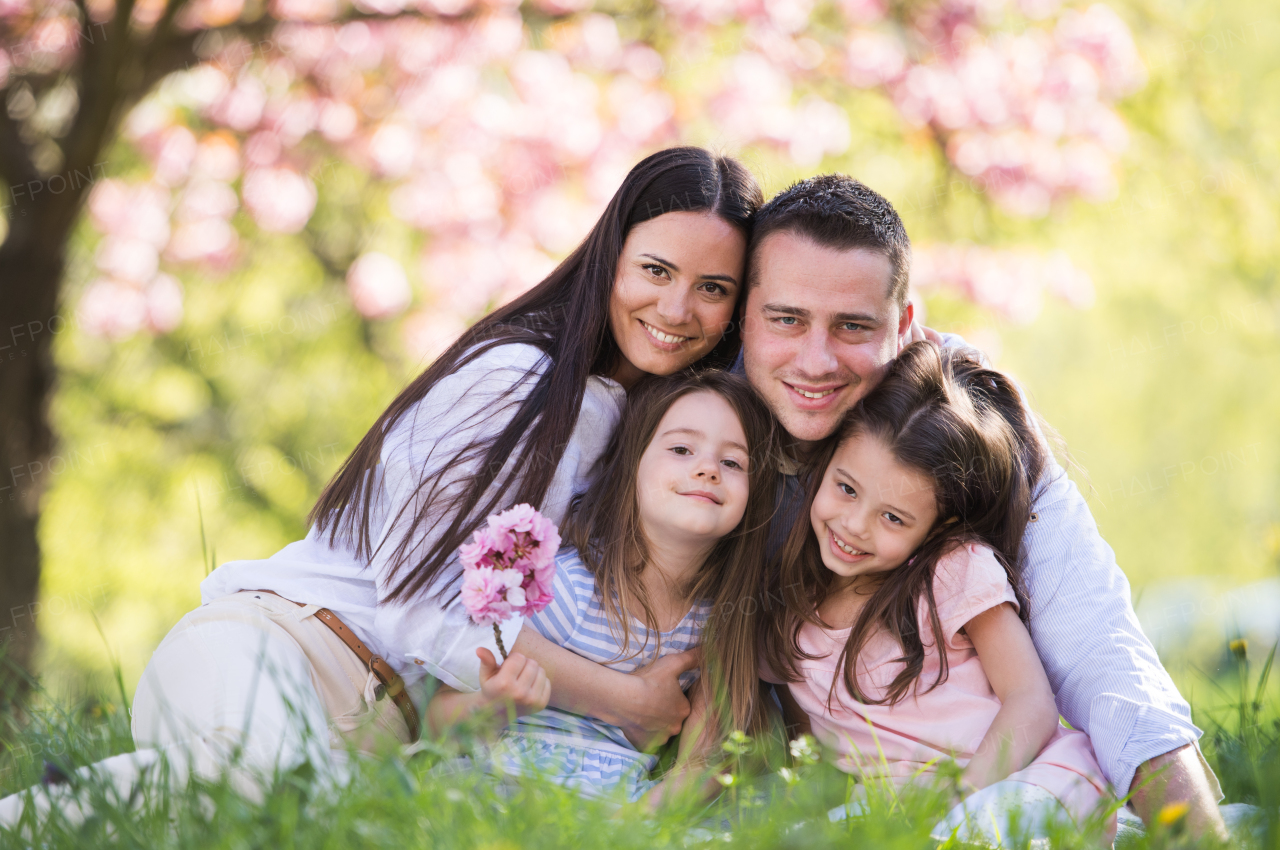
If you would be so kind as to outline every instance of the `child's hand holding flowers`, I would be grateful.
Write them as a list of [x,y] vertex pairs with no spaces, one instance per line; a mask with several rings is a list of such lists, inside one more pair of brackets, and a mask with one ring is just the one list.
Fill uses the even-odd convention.
[[550,701],[550,682],[544,670],[535,661],[517,652],[508,656],[498,624],[514,615],[527,616],[541,612],[553,599],[556,554],[561,543],[557,527],[531,506],[523,503],[488,519],[488,525],[477,530],[471,541],[458,549],[464,575],[459,598],[477,625],[492,625],[496,644],[504,660],[500,664],[489,649],[481,647],[475,651],[480,661],[480,691],[464,694],[443,687],[428,706],[428,722],[436,732],[476,712],[497,707],[507,709],[497,715],[505,724],[520,716],[544,710]]

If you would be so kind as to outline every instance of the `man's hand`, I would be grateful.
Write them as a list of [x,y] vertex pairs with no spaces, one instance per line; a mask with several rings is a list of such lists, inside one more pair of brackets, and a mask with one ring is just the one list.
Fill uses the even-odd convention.
[[681,674],[698,666],[701,659],[700,650],[696,648],[661,658],[630,675],[634,683],[630,694],[624,695],[615,711],[622,715],[617,723],[631,743],[642,752],[661,745],[680,732],[684,721],[691,711],[689,701],[681,689],[679,678]]
[[481,686],[480,691],[486,704],[499,709],[505,706],[514,710],[514,716],[521,716],[538,712],[546,708],[550,699],[551,687],[549,679],[538,663],[517,652],[512,652],[500,666],[488,648],[477,648],[476,653],[481,662],[480,675]]
[[908,344],[923,340],[929,340],[940,346],[944,344],[940,333],[913,320],[908,333],[907,345]]
[[1171,804],[1186,803],[1189,807],[1185,816],[1187,829],[1193,838],[1212,837],[1224,843],[1230,838],[1203,766],[1194,744],[1188,744],[1150,760],[1137,767],[1132,784],[1132,804],[1143,821],[1150,827],[1163,808]]

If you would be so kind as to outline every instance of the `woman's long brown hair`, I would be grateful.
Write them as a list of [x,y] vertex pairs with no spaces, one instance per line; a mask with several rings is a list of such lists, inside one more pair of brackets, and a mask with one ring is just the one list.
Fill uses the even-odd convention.
[[565,542],[576,547],[593,575],[611,627],[621,644],[620,658],[636,655],[646,647],[630,648],[630,616],[646,624],[659,642],[657,622],[640,576],[650,556],[640,519],[637,478],[640,462],[666,412],[678,399],[696,392],[712,392],[723,398],[737,414],[748,442],[748,501],[739,524],[715,545],[687,587],[682,588],[687,600],[711,603],[711,612],[703,630],[703,674],[727,721],[739,729],[756,729],[762,721],[756,710],[758,681],[757,598],[764,573],[767,530],[776,506],[777,468],[777,437],[773,417],[744,378],[721,371],[700,371],[643,380],[634,390],[593,485],[576,500],[563,534]]
[[[526,503],[541,507],[575,426],[589,375],[609,375],[621,356],[608,326],[609,305],[624,241],[633,226],[672,211],[710,211],[749,237],[750,218],[762,202],[762,194],[752,175],[735,160],[692,147],[676,147],[653,154],[633,167],[584,242],[535,288],[478,321],[388,406],[325,488],[307,520],[328,537],[330,546],[342,541],[367,561],[385,546],[393,547],[388,563],[396,584],[388,598],[407,601],[431,586],[458,548],[489,515],[513,504]],[[424,466],[414,494],[403,503],[391,526],[405,532],[374,543],[369,523],[384,438],[439,382],[497,346],[519,343],[533,345],[548,354],[552,365],[539,376],[530,371],[507,396],[523,395],[506,403],[505,410],[519,404],[506,427],[468,445],[448,459],[433,459],[434,475]],[[740,346],[737,316],[722,341],[701,363],[730,365]],[[459,464],[475,465],[479,472],[463,486],[444,487],[443,474]],[[433,547],[414,545],[428,535],[437,535]],[[435,592],[442,597],[454,591],[445,583]],[[485,418],[498,411],[491,408],[476,415]]]
[[[796,659],[814,658],[799,647],[799,634],[806,622],[830,629],[817,612],[832,590],[834,574],[824,566],[810,517],[813,501],[839,445],[858,434],[881,440],[898,462],[933,480],[938,518],[921,545],[903,565],[883,573],[854,624],[838,661],[846,691],[861,703],[893,705],[902,700],[922,678],[926,649],[918,616],[920,599],[925,600],[929,629],[936,646],[943,638],[932,587],[938,560],[961,544],[979,542],[992,548],[1015,590],[1024,623],[1029,611],[1021,573],[1021,541],[1031,514],[1035,488],[1049,457],[1014,383],[1002,373],[983,366],[976,351],[944,349],[924,340],[908,346],[890,366],[882,382],[854,407],[806,474],[806,503],[784,546],[780,559],[782,605],[774,608],[763,633],[763,651],[768,665],[789,681],[799,680]],[[872,699],[857,683],[857,661],[867,642],[881,628],[901,645],[903,667],[880,700]],[[947,679],[946,652],[939,649],[940,669],[928,692]]]

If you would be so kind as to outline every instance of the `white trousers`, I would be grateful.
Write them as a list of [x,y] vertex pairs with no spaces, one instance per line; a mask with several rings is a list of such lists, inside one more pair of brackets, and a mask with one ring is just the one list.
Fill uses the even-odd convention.
[[[309,763],[319,775],[341,782],[345,777],[347,747],[369,752],[384,742],[409,741],[407,724],[391,699],[375,699],[376,679],[345,644],[314,616],[316,606],[302,607],[272,594],[248,591],[217,599],[186,615],[163,640],[145,669],[134,697],[131,726],[138,751],[109,758],[76,771],[82,779],[121,801],[138,798],[135,791],[165,761],[170,788],[184,788],[192,776],[214,783],[225,776],[238,793],[259,800],[274,774]],[[18,793],[0,800],[0,826],[14,828],[26,808],[40,821],[54,805],[73,822],[85,818],[87,803],[73,794],[68,784]]]
[[[1070,820],[1068,811],[1055,796],[1041,787],[1014,780],[1003,780],[977,791],[955,806],[931,831],[931,838],[944,843],[954,836],[966,844],[997,848],[1008,846],[1016,821],[1021,835],[1031,839],[1033,846],[1047,846],[1048,828],[1053,821]],[[866,816],[869,812],[866,802],[865,787],[859,783],[850,802],[830,810],[828,817],[833,822]]]
[[931,831],[931,837],[939,841],[946,841],[954,835],[963,843],[992,847],[1007,847],[1014,836],[1013,828],[1016,821],[1021,835],[1031,839],[1034,846],[1038,839],[1047,847],[1048,831],[1053,821],[1071,823],[1072,819],[1064,805],[1050,792],[1038,786],[1014,780],[1002,780],[975,792],[953,808]]

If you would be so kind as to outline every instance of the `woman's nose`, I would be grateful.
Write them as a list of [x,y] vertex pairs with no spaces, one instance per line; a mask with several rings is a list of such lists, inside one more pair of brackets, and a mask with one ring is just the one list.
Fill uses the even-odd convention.
[[688,323],[692,317],[692,312],[690,306],[690,292],[679,284],[675,284],[665,288],[657,303],[657,312],[659,317],[674,329]]

